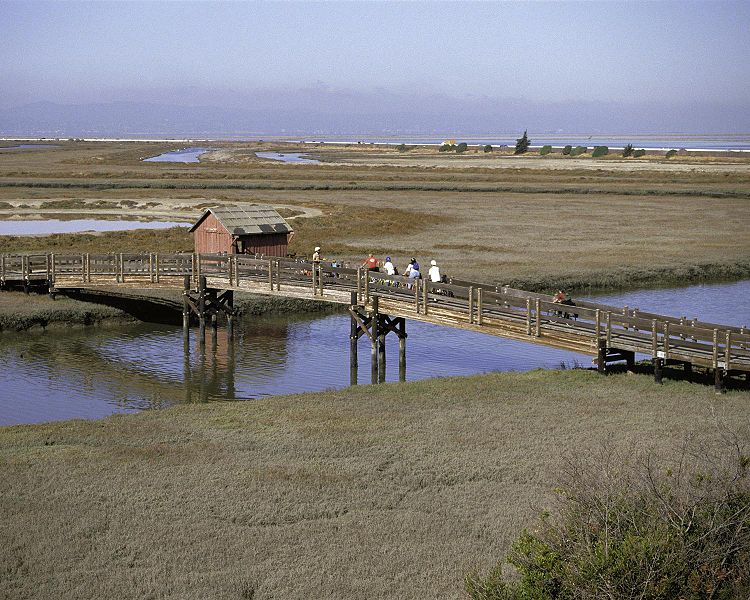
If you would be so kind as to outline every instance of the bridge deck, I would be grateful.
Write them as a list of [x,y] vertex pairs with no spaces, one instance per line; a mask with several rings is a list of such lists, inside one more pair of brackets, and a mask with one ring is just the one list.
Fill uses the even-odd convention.
[[201,276],[205,276],[209,288],[310,299],[349,305],[353,292],[360,307],[372,310],[372,300],[377,296],[380,311],[386,314],[570,350],[600,358],[620,352],[634,352],[657,358],[727,371],[750,373],[750,333],[746,328],[643,312],[636,309],[579,301],[573,306],[555,304],[546,296],[507,287],[453,280],[446,283],[437,283],[352,269],[292,260],[255,258],[240,255],[156,254],[56,254],[22,255],[0,255],[0,284],[44,282],[54,289],[94,289],[113,286],[138,289],[183,288],[186,276],[196,289]]

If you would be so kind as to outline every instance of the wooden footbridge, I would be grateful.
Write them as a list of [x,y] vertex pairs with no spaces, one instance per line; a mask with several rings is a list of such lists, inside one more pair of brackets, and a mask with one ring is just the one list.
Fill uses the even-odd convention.
[[357,367],[357,340],[364,335],[370,340],[372,375],[385,369],[385,337],[392,332],[400,339],[399,365],[405,369],[406,319],[469,330],[591,355],[600,372],[605,373],[611,363],[622,361],[632,368],[637,353],[652,357],[655,379],[660,382],[664,365],[679,364],[689,371],[695,366],[713,370],[717,390],[723,389],[725,377],[750,374],[750,331],[746,328],[703,322],[693,319],[655,314],[628,307],[618,307],[578,300],[573,307],[551,302],[550,297],[513,288],[452,279],[443,284],[345,267],[287,259],[208,254],[83,254],[8,254],[0,256],[0,286],[44,287],[49,293],[117,287],[141,289],[174,288],[183,289],[183,325],[188,336],[191,315],[199,321],[200,340],[204,340],[207,323],[215,330],[219,317],[224,315],[231,333],[235,312],[233,307],[234,291],[310,299],[347,305],[351,316],[350,355],[352,369]]

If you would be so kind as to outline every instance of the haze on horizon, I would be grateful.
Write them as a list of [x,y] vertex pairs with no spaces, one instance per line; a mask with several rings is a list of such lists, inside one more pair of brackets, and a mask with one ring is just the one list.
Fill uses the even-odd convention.
[[107,128],[106,110],[135,130],[149,131],[168,121],[173,129],[187,126],[253,130],[340,132],[347,131],[511,131],[525,128],[550,131],[670,132],[750,132],[750,78],[750,3],[735,1],[699,2],[407,2],[27,2],[7,1],[0,4],[0,134],[28,127],[70,129],[73,118]]

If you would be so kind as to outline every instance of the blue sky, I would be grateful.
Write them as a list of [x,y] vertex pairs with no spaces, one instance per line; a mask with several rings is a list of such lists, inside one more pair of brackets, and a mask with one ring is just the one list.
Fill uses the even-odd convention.
[[227,106],[250,102],[274,106],[280,96],[292,94],[354,94],[364,102],[384,94],[421,99],[446,96],[476,100],[593,101],[627,102],[633,100],[661,105],[706,103],[750,107],[750,2],[369,2],[53,2],[0,2],[0,108],[42,100],[69,103],[145,100],[159,102],[203,102],[219,93]]

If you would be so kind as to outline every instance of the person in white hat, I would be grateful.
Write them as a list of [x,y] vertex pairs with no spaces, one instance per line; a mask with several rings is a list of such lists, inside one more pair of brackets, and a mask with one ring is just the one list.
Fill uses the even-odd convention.
[[435,260],[431,260],[431,266],[428,272],[429,277],[431,282],[435,283],[441,281],[441,276],[439,268]]
[[321,258],[320,256],[320,252],[321,248],[319,247],[315,247],[314,252],[312,256],[312,262],[318,264],[316,263],[320,263]]

